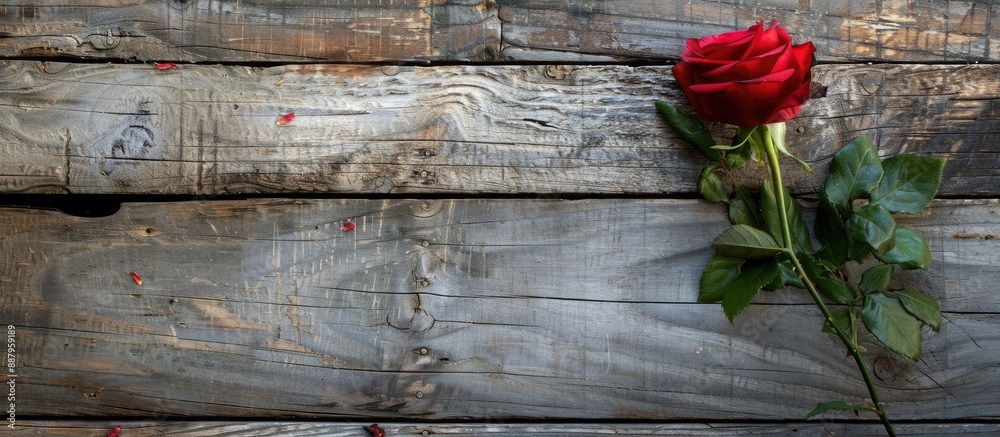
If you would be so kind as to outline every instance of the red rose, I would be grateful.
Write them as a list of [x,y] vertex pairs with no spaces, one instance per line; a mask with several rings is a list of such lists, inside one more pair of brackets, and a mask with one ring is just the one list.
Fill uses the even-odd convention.
[[762,21],[745,31],[730,32],[687,41],[687,47],[681,54],[681,62],[673,66],[673,73],[700,117],[706,121],[727,123],[739,126],[755,126],[786,121],[798,115],[802,104],[809,98],[811,76],[810,69],[814,59],[815,48],[811,42],[793,46],[787,32],[774,20],[766,30]]

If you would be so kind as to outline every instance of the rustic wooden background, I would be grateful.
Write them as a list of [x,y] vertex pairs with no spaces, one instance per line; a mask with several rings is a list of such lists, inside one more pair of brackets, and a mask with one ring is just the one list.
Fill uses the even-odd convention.
[[[1000,4],[950,0],[905,1],[407,0],[81,0],[73,3],[39,0],[0,3],[0,322],[16,327],[16,429],[26,435],[102,435],[118,424],[123,436],[296,435],[364,436],[363,424],[382,422],[389,435],[878,435],[882,428],[869,417],[833,413],[806,422],[804,414],[818,402],[842,398],[862,402],[867,392],[836,339],[819,332],[820,317],[808,300],[793,292],[767,293],[731,325],[717,305],[697,304],[697,281],[712,237],[727,225],[721,207],[695,199],[694,181],[704,161],[667,128],[652,102],[684,100],[668,72],[686,38],[741,28],[776,16],[798,40],[813,40],[818,48],[814,79],[828,89],[789,124],[789,146],[819,171],[815,178],[787,165],[793,192],[807,203],[814,198],[833,153],[856,135],[869,134],[883,157],[905,152],[948,158],[939,198],[927,212],[900,219],[923,234],[934,254],[930,271],[900,274],[897,281],[937,296],[945,313],[942,331],[926,333],[923,359],[916,364],[865,341],[887,409],[905,435],[1000,434],[1000,145]],[[276,123],[288,111],[297,115],[287,126]],[[158,69],[153,62],[174,62],[178,68]],[[132,282],[129,271],[143,275],[142,287]]]

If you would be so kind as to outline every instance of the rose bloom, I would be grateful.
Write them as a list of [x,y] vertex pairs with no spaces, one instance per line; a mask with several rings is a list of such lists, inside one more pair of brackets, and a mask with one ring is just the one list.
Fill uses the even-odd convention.
[[742,126],[755,126],[786,121],[798,115],[802,104],[809,98],[811,77],[810,68],[814,60],[815,48],[811,42],[793,46],[789,34],[774,19],[768,29],[760,22],[745,31],[728,32],[699,39],[688,39],[686,48],[681,54],[681,62],[672,67],[674,76],[683,89],[695,110],[703,120]]

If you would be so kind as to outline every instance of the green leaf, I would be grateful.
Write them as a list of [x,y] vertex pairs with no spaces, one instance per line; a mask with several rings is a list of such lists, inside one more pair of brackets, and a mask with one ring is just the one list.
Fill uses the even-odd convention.
[[893,265],[878,265],[869,269],[863,273],[861,280],[858,286],[860,292],[866,294],[879,293],[887,290],[893,275]]
[[[834,324],[842,330],[842,332],[848,333],[852,332],[852,327],[851,325],[853,320],[849,308],[841,308],[831,312],[831,314]],[[831,334],[835,334],[836,332],[828,321],[824,321],[822,332]]]
[[724,295],[721,303],[725,314],[731,323],[738,314],[748,307],[754,297],[764,285],[769,283],[778,273],[777,263],[773,260],[764,260],[753,262],[748,262],[744,264],[738,277],[729,284],[729,288]]
[[786,125],[784,121],[779,123],[768,124],[767,127],[773,142],[778,151],[791,158],[801,165],[809,174],[815,174],[814,170],[805,162],[792,154],[791,154],[787,148],[785,139],[786,133]]
[[716,254],[711,257],[701,278],[698,302],[722,302],[723,310],[731,323],[735,316],[745,309],[756,294],[764,285],[772,281],[774,277],[778,276],[777,264],[774,260],[748,261],[730,258]]
[[875,293],[865,297],[862,313],[862,320],[869,331],[884,344],[891,349],[910,358],[915,361],[919,360],[921,352],[921,321],[906,310],[900,300],[882,293]]
[[729,202],[729,217],[732,224],[742,224],[754,227],[759,229],[763,228],[760,218],[758,216],[757,204],[750,190],[745,186],[738,185],[734,187],[733,197]]
[[895,244],[892,249],[883,255],[876,254],[877,258],[886,263],[899,265],[902,269],[906,270],[921,269],[926,270],[929,266],[931,259],[931,254],[928,246],[921,236],[915,230],[901,226],[897,226],[895,237]]
[[936,193],[941,180],[944,159],[908,154],[901,154],[886,159],[882,164],[885,172],[881,182],[872,193],[871,201],[881,205],[891,212],[917,213],[928,205]]
[[723,296],[727,291],[729,285],[740,275],[740,267],[744,261],[740,259],[728,258],[718,254],[714,254],[709,260],[702,274],[699,286],[698,302],[716,302],[721,301]]
[[762,136],[764,133],[762,129],[757,129],[747,138],[751,151],[750,158],[756,162],[758,168],[763,168],[765,165],[766,153],[764,143]]
[[730,150],[738,149],[746,145],[750,136],[754,134],[758,126],[751,126],[747,127],[741,126],[738,130],[732,141],[730,146],[716,146],[715,149]]
[[847,228],[851,237],[856,241],[866,243],[876,254],[884,254],[894,247],[896,225],[892,216],[885,208],[877,204],[869,204],[860,208],[847,222]]
[[705,127],[701,119],[695,115],[684,112],[667,102],[656,102],[656,107],[666,118],[673,128],[687,140],[701,153],[707,158],[713,161],[718,161],[722,159],[721,153],[717,150],[713,149],[715,142],[711,135]]
[[744,201],[738,198],[734,198],[730,200],[728,209],[730,222],[733,224],[741,224],[755,227],[760,226],[756,223],[751,206],[747,205]]
[[727,229],[714,239],[712,244],[720,255],[733,258],[754,259],[772,256],[783,251],[769,234],[747,225],[738,224]]
[[699,176],[697,186],[698,192],[707,200],[711,202],[724,202],[728,201],[728,194],[721,180],[714,171],[718,167],[718,163],[712,163],[703,169]]
[[736,170],[740,168],[749,160],[752,153],[751,147],[742,147],[733,153],[729,153],[725,154],[725,161],[726,167],[732,170]]
[[831,301],[840,304],[846,304],[855,300],[860,294],[854,286],[830,275],[829,273],[825,273],[817,277],[815,276],[809,276],[815,283],[817,289],[827,298]]
[[[813,251],[809,230],[802,216],[802,211],[799,203],[788,195],[787,191],[783,191],[786,213],[789,222],[789,226],[794,245],[802,250]],[[761,185],[761,209],[765,224],[771,235],[779,245],[784,246],[779,217],[776,198],[772,182],[768,180]]]
[[765,285],[763,289],[768,291],[772,291],[784,288],[788,286],[796,287],[801,289],[805,288],[803,283],[799,279],[790,260],[788,258],[777,261],[777,265],[779,274],[775,275],[771,282]]
[[830,169],[821,194],[842,216],[846,217],[851,214],[851,200],[867,197],[869,192],[877,186],[883,175],[883,170],[874,146],[867,136],[860,136],[836,153],[832,161]]
[[871,250],[869,246],[863,242],[856,241],[849,235],[845,238],[847,241],[847,257],[849,259],[862,264],[871,252]]
[[780,224],[779,214],[775,195],[772,182],[768,180],[761,183],[760,200],[760,208],[765,227],[774,239],[780,246],[784,246]]
[[853,404],[845,401],[829,401],[827,402],[819,403],[813,410],[808,413],[806,417],[807,419],[830,410],[849,410],[854,411],[857,416],[859,411],[878,411],[872,407],[857,404]]
[[939,303],[934,298],[916,290],[905,289],[903,290],[887,293],[891,297],[899,299],[907,311],[921,321],[929,326],[936,332],[940,331],[942,317]]
[[778,268],[779,274],[777,274],[772,278],[770,282],[762,286],[762,289],[768,291],[773,291],[781,289],[785,287],[782,274],[780,272],[781,269],[780,266]]
[[825,274],[834,274],[838,271],[837,266],[825,260],[817,258],[807,253],[801,252],[797,252],[798,257],[809,278],[817,278]]
[[747,127],[739,127],[737,133],[733,138],[730,145],[716,145],[712,147],[715,149],[725,151],[730,151],[740,149],[747,144],[748,138],[755,133],[754,132],[757,126],[751,126]]
[[722,151],[730,151],[738,149],[742,147],[742,145],[732,146],[718,144],[712,147],[714,149]]
[[804,289],[806,288],[804,284],[800,278],[789,260],[781,260],[778,264],[782,283],[785,286],[789,286]]
[[820,202],[816,220],[816,237],[822,247],[816,253],[817,256],[835,265],[841,265],[846,261],[849,241],[846,234],[843,221],[839,214],[831,204],[823,198]]
[[854,301],[860,294],[854,286],[841,280],[837,276],[837,267],[823,260],[816,258],[809,254],[805,253],[797,253],[799,259],[806,273],[816,286],[816,287],[826,298],[835,303],[844,304]]

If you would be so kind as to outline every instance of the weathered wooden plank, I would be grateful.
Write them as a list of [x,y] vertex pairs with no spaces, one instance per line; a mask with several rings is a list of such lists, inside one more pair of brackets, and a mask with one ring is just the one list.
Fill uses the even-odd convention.
[[480,0],[450,0],[446,2],[427,0],[312,0],[278,1],[94,0],[67,2],[44,0],[0,4],[0,57],[76,57],[105,59],[231,62],[346,61],[352,62],[456,60],[469,61],[495,61],[499,50],[500,26],[493,2]]
[[767,0],[748,2],[736,0],[668,2],[652,0],[585,1],[567,2],[560,0],[499,0],[503,32],[502,57],[511,59],[553,62],[558,61],[609,61],[627,59],[677,59],[686,39],[746,28],[759,21],[769,22],[775,17],[800,41],[812,40],[817,46],[817,58],[826,61],[905,61],[909,62],[982,61],[996,60],[1000,51],[993,35],[1000,6],[990,2],[955,2],[946,0],[820,1]]
[[[671,131],[652,105],[658,99],[684,103],[666,67],[590,66],[504,66],[382,67],[314,65],[259,68],[232,66],[191,66],[161,71],[149,66],[46,63],[14,61],[0,64],[0,118],[6,127],[0,134],[0,192],[124,193],[206,195],[267,192],[445,193],[691,193],[703,160]],[[948,196],[996,196],[1000,191],[1000,158],[993,141],[1000,122],[997,82],[1000,66],[830,65],[816,67],[816,81],[828,87],[826,97],[809,101],[800,117],[790,122],[789,146],[820,172],[812,178],[791,164],[786,177],[798,193],[815,193],[834,152],[859,134],[873,135],[883,156],[909,151],[948,158],[941,194]],[[276,125],[280,115],[295,112],[292,124]]]
[[[21,415],[127,417],[158,415],[213,417],[362,417],[426,419],[541,418],[797,420],[815,403],[835,398],[862,400],[866,391],[834,338],[818,333],[820,317],[812,307],[773,292],[730,325],[717,305],[695,304],[698,272],[711,252],[708,241],[726,225],[718,206],[690,200],[581,200],[577,201],[433,200],[259,200],[124,205],[114,216],[86,219],[43,210],[4,209],[0,215],[0,234],[7,255],[0,259],[0,320],[14,326],[18,360],[17,403]],[[936,201],[928,212],[905,219],[930,241],[934,260],[929,274],[902,273],[896,279],[939,297],[946,313],[942,331],[926,335],[924,360],[914,364],[865,341],[885,402],[897,420],[995,419],[1000,379],[994,353],[1000,345],[1000,299],[995,291],[1000,200]],[[131,280],[129,270],[143,275],[141,287]]]
[[[793,434],[807,436],[882,436],[884,432],[880,425],[836,422],[820,422],[772,424],[768,423],[667,423],[641,424],[632,423],[590,424],[529,424],[492,420],[485,424],[449,423],[415,424],[401,423],[379,423],[389,436],[435,435],[488,436],[518,436],[557,437],[569,435],[633,435],[714,436],[781,436]],[[105,423],[41,421],[18,422],[18,435],[37,436],[94,436],[120,425],[124,436],[135,437],[167,435],[181,437],[213,437],[223,435],[287,436],[370,437],[361,423],[271,422],[172,422],[148,420],[143,422]],[[900,435],[945,437],[950,436],[984,435],[988,436],[1000,433],[1000,424],[917,424],[907,423],[894,426]]]
[[[779,18],[799,39],[816,42],[821,60],[902,61],[984,61],[997,59],[997,42],[992,39],[998,6],[987,2],[955,2],[946,0],[822,1],[765,0],[749,3],[735,0],[672,2],[649,0],[586,1],[526,0],[457,0],[445,2],[422,0],[254,2],[214,1],[92,0],[67,4],[49,0],[0,4],[0,56],[35,57],[68,56],[105,59],[204,61],[422,61],[426,60],[493,61],[503,59],[542,61],[603,61],[619,59],[676,59],[685,39],[746,27],[757,21]],[[501,21],[503,48],[499,53]]]

